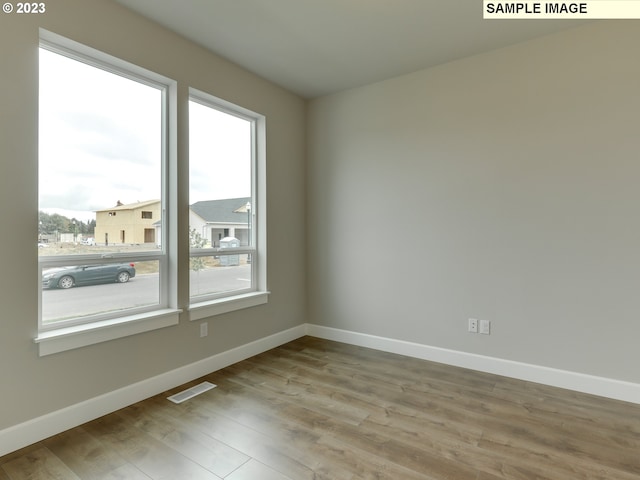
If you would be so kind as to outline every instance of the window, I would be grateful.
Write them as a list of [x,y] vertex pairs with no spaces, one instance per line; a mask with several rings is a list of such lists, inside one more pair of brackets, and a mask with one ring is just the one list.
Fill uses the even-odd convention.
[[[266,271],[265,118],[260,115],[190,88],[189,101],[189,169],[188,231],[178,235],[179,214],[178,199],[182,197],[177,181],[177,84],[168,79],[41,29],[39,95],[39,200],[38,261],[40,274],[38,338],[41,356],[178,323],[181,305],[188,305],[191,321],[267,302]],[[178,271],[189,272],[189,291],[177,288]],[[179,242],[190,249],[188,263],[178,264]]]
[[191,318],[196,319],[217,313],[223,304],[223,311],[228,311],[228,300],[246,301],[248,306],[266,301],[266,273],[264,229],[264,154],[262,145],[264,134],[264,118],[256,114],[201,92],[192,89],[189,104],[189,136],[190,200],[189,223],[190,258],[190,292]]
[[174,307],[170,322],[177,322],[176,297],[169,287],[173,273],[169,271],[170,237],[169,230],[146,220],[156,218],[161,222],[167,219],[167,193],[169,186],[167,148],[167,99],[172,81],[44,31],[39,54],[40,71],[39,110],[39,239],[39,265],[42,277],[38,342],[43,343],[92,328],[118,324],[126,320],[136,323],[135,331],[152,328],[140,324],[166,314]]

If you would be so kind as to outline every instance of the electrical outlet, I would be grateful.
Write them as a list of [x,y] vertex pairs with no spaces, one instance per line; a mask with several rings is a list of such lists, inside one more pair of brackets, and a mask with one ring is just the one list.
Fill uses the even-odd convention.
[[491,322],[488,320],[480,320],[480,328],[479,333],[482,334],[486,335],[490,335],[490,328]]
[[208,322],[205,322],[200,324],[200,337],[206,337],[208,334]]
[[474,318],[469,318],[468,321],[468,331],[471,333],[478,333],[478,320]]

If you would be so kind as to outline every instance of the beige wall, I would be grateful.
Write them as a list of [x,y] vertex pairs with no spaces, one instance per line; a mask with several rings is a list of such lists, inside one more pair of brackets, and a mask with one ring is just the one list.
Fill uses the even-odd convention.
[[[640,44],[640,22],[600,22],[427,70],[315,100],[309,106],[308,218],[308,286],[311,321],[321,325],[622,380],[640,382],[640,295],[638,291],[640,273],[640,137],[638,133],[640,69],[637,49]],[[468,317],[492,320],[491,336],[466,333]]]
[[[109,1],[57,0],[47,3],[47,13],[39,15],[0,14],[0,193],[0,216],[3,225],[10,226],[11,234],[3,236],[0,261],[8,275],[0,276],[0,378],[3,393],[0,411],[0,430],[5,428],[199,360],[297,325],[305,320],[304,142],[305,102]],[[182,321],[178,326],[41,358],[33,341],[37,330],[37,294],[39,282],[36,244],[27,240],[37,238],[37,130],[38,54],[39,26],[169,77],[178,82],[178,117],[183,121],[187,119],[188,87],[192,86],[265,115],[267,120],[269,263],[268,287],[271,293],[268,305],[243,310],[209,319],[209,337],[199,338],[199,322]],[[188,237],[183,235],[179,248],[182,269],[179,274],[181,299],[188,297]],[[187,182],[186,160],[187,130],[183,123],[178,136],[179,164],[177,174],[182,186]],[[180,212],[188,212],[187,192],[185,188],[177,201]],[[181,231],[187,232],[188,220],[186,213],[180,220]]]

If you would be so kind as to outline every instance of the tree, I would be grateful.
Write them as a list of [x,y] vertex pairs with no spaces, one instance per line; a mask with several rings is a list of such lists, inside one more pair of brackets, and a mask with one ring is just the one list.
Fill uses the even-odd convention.
[[76,233],[85,236],[94,234],[96,222],[95,219],[91,220],[86,223],[75,218],[70,219],[57,213],[51,214],[41,211],[39,211],[39,236],[46,235],[51,235],[57,232],[60,233]]
[[39,214],[39,219],[40,233],[45,234],[51,234],[57,232],[68,232],[71,222],[68,218],[58,214],[48,214],[44,212],[40,211]]
[[[204,248],[207,242],[205,238],[193,228],[189,228],[189,243],[191,248]],[[205,257],[190,257],[190,269],[197,273],[198,283],[198,294],[200,285],[199,272],[205,268],[206,268]]]

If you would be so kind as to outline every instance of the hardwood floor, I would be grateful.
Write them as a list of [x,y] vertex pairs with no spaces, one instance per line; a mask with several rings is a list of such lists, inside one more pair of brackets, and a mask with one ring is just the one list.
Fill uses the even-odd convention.
[[[309,337],[305,337],[99,419],[9,455],[0,459],[0,480],[116,480],[186,480],[191,479],[260,480],[442,480],[568,480],[573,479],[640,480],[640,406]],[[165,398],[207,379],[218,387],[177,406]]]

